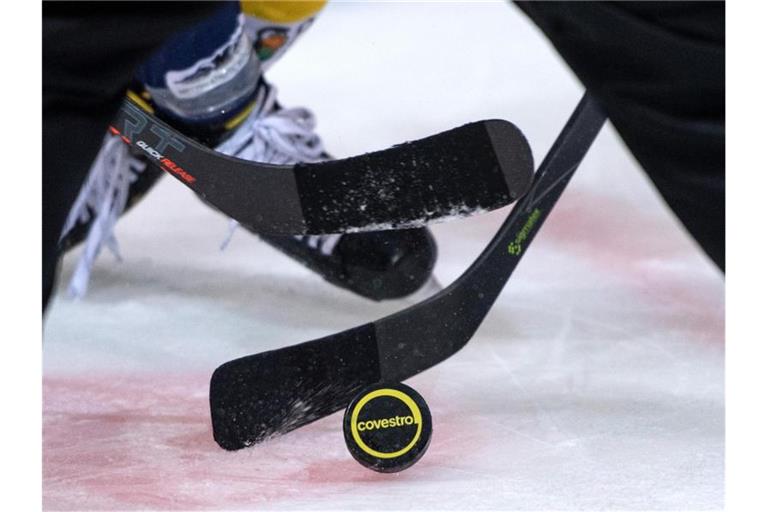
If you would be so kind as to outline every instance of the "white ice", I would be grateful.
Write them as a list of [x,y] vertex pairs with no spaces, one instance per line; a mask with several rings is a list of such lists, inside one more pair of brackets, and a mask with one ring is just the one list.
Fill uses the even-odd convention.
[[[205,206],[177,181],[167,178],[116,227],[125,262],[103,253],[96,264],[89,296],[75,303],[58,294],[44,324],[44,508],[51,510],[157,509],[718,509],[723,507],[724,400],[723,395],[723,277],[682,230],[612,128],[606,127],[475,338],[452,359],[409,381],[431,404],[434,420],[432,447],[416,466],[398,475],[378,475],[356,464],[346,452],[338,414],[263,445],[233,453],[221,451],[211,438],[207,406],[207,381],[214,367],[230,359],[311,339],[360,324],[407,306],[408,301],[374,304],[332,286],[241,230],[224,253],[217,248],[226,233],[227,219]],[[582,88],[539,31],[514,7],[506,4],[342,3],[330,5],[294,49],[269,72],[285,106],[306,105],[315,110],[327,148],[337,156],[359,154],[484,118],[508,118],[526,133],[539,163],[582,94]],[[458,276],[491,237],[507,210],[434,227],[440,253],[435,276],[445,284]],[[78,250],[65,257],[61,282],[69,278]]]

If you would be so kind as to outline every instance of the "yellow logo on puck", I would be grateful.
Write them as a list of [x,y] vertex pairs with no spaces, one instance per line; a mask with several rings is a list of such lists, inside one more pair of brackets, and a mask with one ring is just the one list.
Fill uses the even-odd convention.
[[[360,448],[371,456],[385,459],[398,457],[408,452],[419,440],[422,430],[422,422],[421,411],[413,399],[401,391],[388,388],[382,388],[371,392],[364,396],[357,404],[353,410],[351,418],[351,427],[352,435],[356,443]],[[366,444],[361,438],[360,430],[373,430],[379,428],[389,428],[392,422],[396,423],[390,427],[416,424],[417,428],[413,437],[407,445],[401,449],[393,452],[383,452],[375,450]],[[377,420],[369,420],[365,422],[358,422],[359,415],[364,406],[372,400],[384,396],[391,397],[401,401],[411,410],[411,416],[399,416]]]

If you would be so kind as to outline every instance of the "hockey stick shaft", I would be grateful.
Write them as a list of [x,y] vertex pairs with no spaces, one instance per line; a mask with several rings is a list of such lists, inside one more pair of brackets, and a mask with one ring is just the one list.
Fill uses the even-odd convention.
[[[586,93],[572,114],[540,166],[528,194],[517,203],[492,240],[467,270],[443,292],[420,304],[375,322],[383,379],[403,380],[435,364],[456,352],[473,336],[514,271],[575,172],[605,122],[605,115],[593,97]],[[405,350],[414,355],[407,357],[402,353],[402,338],[406,335],[414,341]],[[444,321],[448,314],[453,315],[461,311],[460,318]],[[418,307],[419,314],[413,314]]]

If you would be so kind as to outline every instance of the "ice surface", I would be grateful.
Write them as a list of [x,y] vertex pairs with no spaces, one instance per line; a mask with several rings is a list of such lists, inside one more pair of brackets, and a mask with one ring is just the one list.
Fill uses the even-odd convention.
[[[212,440],[207,403],[208,378],[217,365],[232,358],[307,340],[356,325],[406,306],[406,301],[374,304],[334,288],[241,230],[224,254],[217,250],[228,223],[175,181],[167,179],[117,225],[125,262],[102,255],[96,265],[89,297],[74,303],[59,294],[46,317],[44,354],[44,507],[49,510],[174,509],[715,509],[723,507],[723,279],[674,220],[611,128],[605,129],[474,340],[454,358],[409,381],[430,402],[434,423],[433,443],[422,460],[403,474],[379,475],[360,467],[345,451],[339,413],[271,442],[234,453],[222,451]],[[582,94],[578,84],[534,27],[514,8],[504,4],[345,4],[331,5],[295,49],[270,71],[285,105],[305,104],[316,110],[328,149],[339,156],[363,153],[484,118],[506,118],[516,123],[528,137],[538,163]],[[505,212],[497,212],[434,227],[440,251],[436,278],[447,284],[465,268],[493,234]],[[62,279],[69,278],[77,252],[65,258]]]

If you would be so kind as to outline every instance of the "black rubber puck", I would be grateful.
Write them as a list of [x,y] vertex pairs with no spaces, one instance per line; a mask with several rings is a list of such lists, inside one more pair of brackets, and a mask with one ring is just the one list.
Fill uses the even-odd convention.
[[379,383],[364,389],[351,401],[344,414],[343,427],[346,444],[353,457],[362,465],[378,472],[389,473],[401,471],[415,464],[423,455],[427,449],[431,439],[432,429],[431,415],[425,400],[413,389],[401,383]]

